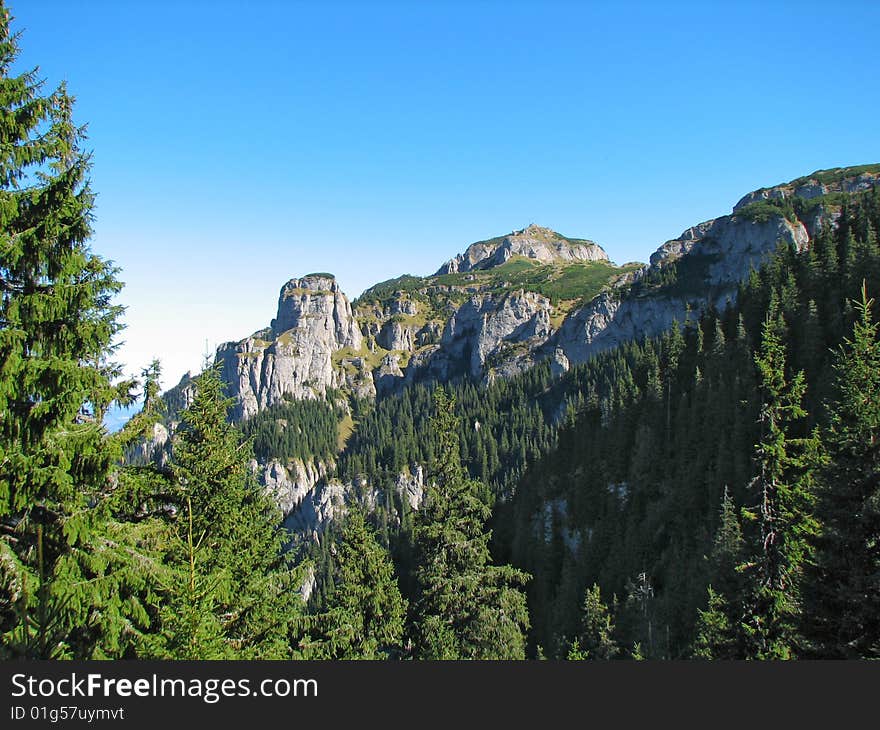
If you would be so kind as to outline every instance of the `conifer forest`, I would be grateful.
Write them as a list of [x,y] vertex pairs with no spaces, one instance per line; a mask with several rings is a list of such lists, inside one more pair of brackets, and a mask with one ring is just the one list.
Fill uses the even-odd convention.
[[[163,393],[161,357],[130,378],[115,358],[125,312],[117,302],[125,273],[92,248],[96,195],[90,184],[91,154],[72,94],[16,64],[28,34],[18,34],[9,8],[0,2],[0,659],[288,659],[449,660],[880,659],[880,165],[819,171],[744,201],[706,233],[665,248],[649,265],[614,267],[596,244],[534,227],[472,246],[433,276],[390,279],[349,302],[328,273],[285,284],[273,325],[207,358],[203,370]],[[313,334],[304,319],[283,314],[299,302],[331,302],[336,331]],[[136,405],[135,414],[117,431],[105,427],[108,410]],[[556,258],[532,254],[545,244]],[[270,290],[281,283],[261,271]]]

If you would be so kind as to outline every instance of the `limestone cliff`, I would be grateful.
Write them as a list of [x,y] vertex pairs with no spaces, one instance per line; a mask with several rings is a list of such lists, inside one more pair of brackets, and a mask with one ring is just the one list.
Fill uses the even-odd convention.
[[[650,265],[637,274],[632,283],[603,293],[583,307],[571,313],[562,324],[551,345],[562,350],[572,364],[583,362],[595,353],[644,336],[655,336],[672,326],[673,322],[684,323],[687,318],[696,316],[710,304],[723,311],[735,298],[738,285],[783,243],[800,249],[810,244],[811,233],[801,220],[790,221],[780,213],[766,219],[756,220],[737,213],[702,223],[687,229],[678,238],[665,242],[650,258]],[[653,285],[652,281],[666,266],[677,266],[674,284]]]
[[[585,239],[571,239],[535,224],[504,236],[473,244],[430,277],[404,276],[375,285],[351,304],[330,274],[314,274],[288,281],[280,291],[276,316],[268,327],[240,341],[221,345],[216,356],[236,403],[234,418],[244,419],[287,398],[358,397],[384,397],[423,379],[444,381],[461,376],[480,381],[511,376],[546,360],[556,375],[600,352],[637,338],[657,335],[712,305],[722,310],[736,297],[738,285],[781,245],[806,248],[823,225],[834,225],[846,196],[875,187],[880,179],[880,166],[821,171],[791,182],[754,191],[737,202],[731,213],[693,226],[660,245],[647,264],[613,265],[599,245]],[[271,461],[253,465],[262,483],[272,492],[291,529],[316,534],[354,499],[368,506],[383,498],[380,491],[366,483],[343,484],[333,479],[333,464]],[[420,466],[414,464],[409,474],[401,474],[395,489],[414,508],[419,504],[425,487]],[[186,379],[167,396],[182,407],[190,396]]]
[[550,229],[532,224],[526,228],[501,237],[471,244],[464,253],[458,255],[446,263],[437,271],[437,275],[487,269],[502,265],[513,256],[518,255],[545,263],[557,261],[608,261],[608,257],[604,250],[593,241],[582,239],[569,239]]
[[277,312],[269,327],[243,340],[222,345],[216,355],[236,402],[235,419],[246,418],[287,398],[322,398],[331,390],[364,398],[382,397],[421,379],[445,380],[463,375],[478,381],[509,377],[549,358],[556,372],[588,359],[592,354],[635,338],[655,335],[711,304],[722,309],[735,297],[738,284],[782,243],[803,249],[822,225],[835,223],[841,197],[870,188],[880,177],[877,167],[862,167],[820,172],[788,183],[753,191],[736,203],[731,214],[697,224],[662,244],[645,265],[614,266],[599,245],[586,239],[572,239],[536,224],[500,237],[472,244],[429,277],[405,276],[376,285],[351,304],[330,274],[315,274],[288,281],[281,289]]
[[851,194],[869,190],[880,182],[880,172],[875,164],[857,167],[818,171],[787,183],[756,190],[743,196],[733,209],[735,213],[756,202],[770,200],[783,200],[795,197],[806,200],[814,199],[836,193]]
[[350,372],[333,366],[332,355],[342,349],[360,350],[362,341],[361,331],[352,313],[351,306],[332,275],[316,274],[288,281],[280,291],[277,313],[270,326],[239,342],[227,343],[218,348],[216,359],[221,365],[222,376],[230,387],[230,395],[236,399],[236,419],[248,418],[260,410],[281,402],[286,397],[301,399],[323,397],[329,389],[348,386],[356,390],[365,388],[368,394],[372,393],[372,382],[355,363]]

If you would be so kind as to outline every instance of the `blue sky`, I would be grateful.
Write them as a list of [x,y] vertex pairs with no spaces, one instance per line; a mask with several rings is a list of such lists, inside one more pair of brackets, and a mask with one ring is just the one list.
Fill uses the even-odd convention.
[[631,3],[495,2],[375,3],[53,1],[9,0],[15,27],[22,30],[20,67],[38,66],[50,86],[65,78],[77,99],[75,118],[88,126],[97,204],[93,249],[122,267],[127,328],[119,357],[135,373],[155,354],[163,360],[168,386],[219,342],[241,338],[268,324],[285,280],[314,271],[332,271],[351,298],[373,283],[403,273],[428,274],[471,242],[536,223],[601,243],[616,262],[646,259],[656,247],[694,223],[726,213],[743,193],[823,168],[880,161],[877,43],[880,3]]

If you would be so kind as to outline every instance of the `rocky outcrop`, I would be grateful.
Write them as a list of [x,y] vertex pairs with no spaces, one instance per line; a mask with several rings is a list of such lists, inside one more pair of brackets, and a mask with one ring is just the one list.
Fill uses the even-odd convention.
[[[712,304],[721,311],[735,299],[738,285],[782,244],[793,245],[799,250],[809,245],[811,234],[802,222],[788,220],[781,213],[757,221],[747,216],[734,214],[711,220],[686,229],[678,238],[666,242],[650,257],[650,266],[640,272],[633,282],[602,294],[567,317],[552,342],[573,363],[584,362],[599,351],[611,349],[631,340],[659,335],[677,321],[680,325]],[[677,286],[655,288],[637,286],[667,265],[679,265]]]
[[125,457],[127,463],[137,465],[153,464],[160,469],[166,468],[170,462],[172,447],[172,434],[168,427],[160,423],[155,423],[146,438],[140,440],[128,449]]
[[354,364],[351,371],[333,366],[333,354],[345,348],[355,351],[361,350],[362,336],[348,300],[330,275],[311,275],[290,281],[281,288],[277,314],[270,327],[236,343],[227,343],[217,349],[217,359],[221,365],[223,378],[230,385],[230,395],[236,398],[235,418],[243,419],[288,397],[300,399],[322,397],[328,389],[347,385],[371,391],[372,380]]
[[487,368],[519,354],[531,352],[541,346],[551,334],[550,317],[552,309],[549,299],[537,293],[520,290],[512,293],[474,295],[457,309],[446,323],[439,344],[414,356],[408,365],[407,378],[430,376],[443,380],[462,374],[479,380],[483,377]]
[[410,469],[398,475],[395,484],[395,489],[400,498],[405,501],[411,510],[418,510],[421,506],[424,500],[427,488],[424,470],[421,465],[413,465]]
[[347,497],[351,492],[346,486],[338,482],[330,481],[321,481],[306,496],[295,510],[286,517],[283,524],[287,530],[302,537],[317,539],[326,527],[332,520],[340,517],[344,514]]
[[560,377],[570,369],[570,361],[562,348],[557,346],[550,360],[550,364],[551,374],[555,377]]
[[376,335],[376,343],[381,347],[388,350],[401,350],[410,351],[415,348],[415,342],[416,328],[412,326],[406,326],[396,319],[392,318],[385,323]]
[[531,224],[526,228],[512,233],[506,236],[472,244],[462,253],[447,262],[437,271],[437,275],[488,269],[501,265],[514,255],[522,256],[545,263],[557,261],[608,261],[608,257],[604,250],[593,241],[578,239],[567,239],[550,229]]
[[[236,403],[235,418],[243,419],[286,398],[321,398],[331,389],[341,388],[361,398],[381,397],[422,379],[446,380],[463,375],[481,381],[512,376],[548,359],[555,375],[599,352],[636,338],[656,335],[711,304],[723,309],[736,295],[738,284],[783,243],[802,249],[822,226],[834,223],[839,213],[839,195],[867,190],[880,180],[880,168],[875,166],[821,172],[743,196],[730,214],[695,225],[661,245],[645,267],[611,270],[602,290],[589,301],[576,302],[577,291],[566,303],[527,289],[526,281],[540,282],[543,270],[557,275],[565,263],[609,261],[604,251],[589,239],[569,239],[536,224],[502,237],[476,243],[441,267],[435,277],[401,276],[368,290],[355,311],[331,274],[315,274],[291,280],[281,288],[277,313],[270,326],[243,340],[221,346],[216,355]],[[515,255],[555,266],[512,269],[510,278],[492,271]],[[174,391],[181,404],[192,395],[183,381]],[[776,206],[792,197],[810,200],[810,205]],[[668,266],[676,267],[675,285],[669,285]],[[837,194],[836,203],[820,196]],[[752,205],[769,200],[773,205]],[[443,279],[445,274],[465,274]]]
[[810,235],[803,223],[789,221],[781,213],[766,220],[757,221],[738,215],[725,216],[702,223],[687,229],[678,238],[665,242],[650,258],[651,267],[660,267],[687,254],[716,257],[706,282],[710,286],[737,283],[752,268],[757,268],[764,259],[775,250],[780,243],[793,244],[800,250],[809,243]]
[[834,193],[846,193],[851,194],[869,190],[880,182],[880,172],[867,170],[862,171],[857,168],[850,173],[845,168],[832,171],[818,171],[810,175],[785,184],[759,189],[743,196],[733,208],[734,214],[747,206],[762,200],[781,200],[793,197],[811,199]]
[[327,479],[328,471],[333,470],[333,464],[295,459],[288,461],[285,466],[277,459],[273,459],[263,465],[252,459],[251,468],[257,475],[260,482],[272,497],[285,517],[297,509],[303,501],[321,480]]
[[374,382],[377,395],[384,395],[397,389],[403,381],[404,377],[404,373],[399,364],[400,359],[399,355],[391,353],[384,356],[378,368],[373,371]]
[[675,320],[683,324],[688,314],[687,301],[681,298],[658,296],[639,298],[621,298],[618,293],[609,292],[602,295],[585,307],[575,312],[566,319],[554,340],[555,347],[561,350],[570,364],[584,363],[596,353],[616,347],[626,342],[646,336],[654,336],[670,328]]
[[[350,482],[342,482],[327,476],[327,470],[324,465],[300,464],[301,473],[294,469],[286,469],[274,462],[262,469],[261,478],[277,500],[284,513],[284,526],[299,538],[317,540],[332,521],[343,517],[350,504],[356,503],[370,513],[388,500],[388,495],[370,483],[364,475]],[[424,501],[427,488],[424,468],[419,464],[414,464],[397,476],[391,488],[411,510],[418,510]]]

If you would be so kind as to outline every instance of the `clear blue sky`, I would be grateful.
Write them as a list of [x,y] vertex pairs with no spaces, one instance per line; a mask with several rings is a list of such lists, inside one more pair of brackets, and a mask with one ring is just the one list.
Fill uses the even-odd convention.
[[38,65],[50,86],[65,78],[77,98],[76,119],[89,125],[89,146],[94,150],[93,185],[99,197],[93,249],[121,265],[128,327],[119,357],[135,372],[155,354],[163,359],[169,386],[188,368],[198,368],[206,346],[248,335],[272,319],[279,288],[287,279],[314,271],[332,271],[352,298],[372,283],[404,273],[428,274],[469,243],[536,223],[601,243],[614,261],[645,260],[658,245],[695,223],[726,213],[745,192],[823,168],[880,161],[878,44],[880,2],[635,3],[487,2],[388,3],[274,2],[9,0],[17,29],[23,29],[21,67]]

